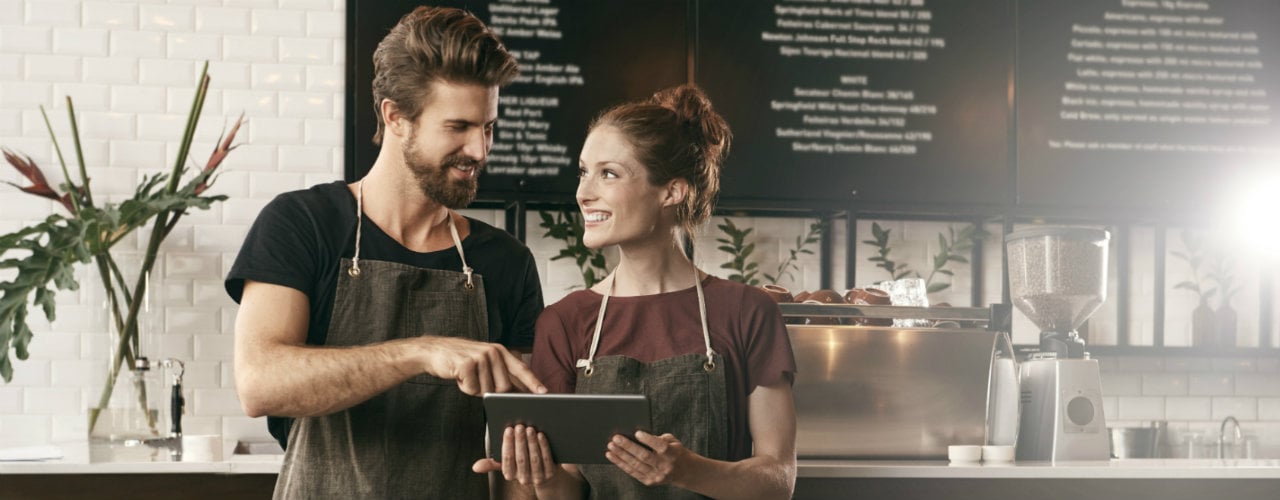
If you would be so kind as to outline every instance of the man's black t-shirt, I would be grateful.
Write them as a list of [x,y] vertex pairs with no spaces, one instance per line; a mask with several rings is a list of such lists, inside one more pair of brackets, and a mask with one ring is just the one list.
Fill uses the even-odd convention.
[[[225,281],[225,288],[232,299],[239,303],[246,279],[290,287],[306,293],[310,303],[310,319],[306,344],[323,345],[329,327],[341,258],[353,257],[356,221],[356,203],[345,183],[338,181],[280,195],[263,209],[248,234],[238,256]],[[543,308],[541,288],[534,259],[527,247],[505,232],[470,218],[470,234],[461,242],[468,262],[483,279],[488,313],[489,340],[510,347],[531,347],[536,319]],[[420,267],[461,272],[462,264],[456,248],[424,253],[409,251],[364,216],[362,227],[361,259],[389,261]],[[270,432],[284,445],[290,423],[287,419],[269,419]]]

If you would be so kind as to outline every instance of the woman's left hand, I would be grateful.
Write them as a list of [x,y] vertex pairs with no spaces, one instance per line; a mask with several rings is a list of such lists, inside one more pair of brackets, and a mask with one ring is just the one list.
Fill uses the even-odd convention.
[[643,445],[616,434],[608,445],[607,458],[625,472],[647,486],[674,484],[678,479],[688,459],[692,454],[670,433],[657,436],[638,430],[634,437]]

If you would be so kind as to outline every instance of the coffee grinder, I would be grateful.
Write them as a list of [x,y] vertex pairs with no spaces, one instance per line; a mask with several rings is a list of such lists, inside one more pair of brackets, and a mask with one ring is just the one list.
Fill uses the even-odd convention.
[[1101,393],[1099,364],[1084,351],[1085,345],[1076,330],[1106,299],[1108,235],[1106,230],[1072,227],[1036,227],[1010,232],[1005,238],[1011,299],[1014,305],[1041,329],[1039,352],[1033,353],[1021,366],[1021,415],[1016,455],[1018,460],[1051,461],[1108,460],[1110,455]]

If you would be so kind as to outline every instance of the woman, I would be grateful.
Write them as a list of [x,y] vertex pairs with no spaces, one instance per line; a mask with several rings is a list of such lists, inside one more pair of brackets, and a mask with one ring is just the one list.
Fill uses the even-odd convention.
[[552,392],[648,394],[655,435],[614,436],[605,455],[614,465],[553,465],[544,435],[518,425],[503,436],[513,455],[504,457],[504,476],[535,488],[538,498],[790,498],[795,479],[795,411],[790,387],[796,364],[779,309],[762,291],[700,272],[681,250],[680,232],[687,234],[709,217],[719,186],[719,170],[730,139],[728,126],[697,87],[686,85],[658,93],[650,100],[622,105],[604,112],[591,126],[580,159],[580,181],[576,196],[584,217],[584,244],[595,249],[617,244],[621,259],[611,275],[591,289],[575,292],[545,310],[538,320],[531,368]]

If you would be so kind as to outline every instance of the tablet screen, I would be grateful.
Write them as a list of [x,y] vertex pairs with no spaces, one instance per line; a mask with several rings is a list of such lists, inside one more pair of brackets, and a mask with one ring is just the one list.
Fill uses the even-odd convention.
[[483,398],[490,440],[490,454],[496,461],[501,459],[502,436],[506,427],[521,424],[534,427],[547,436],[555,463],[584,464],[598,464],[609,463],[605,456],[606,447],[613,435],[618,434],[632,438],[636,430],[650,431],[649,399],[643,395],[529,394],[486,393]]

